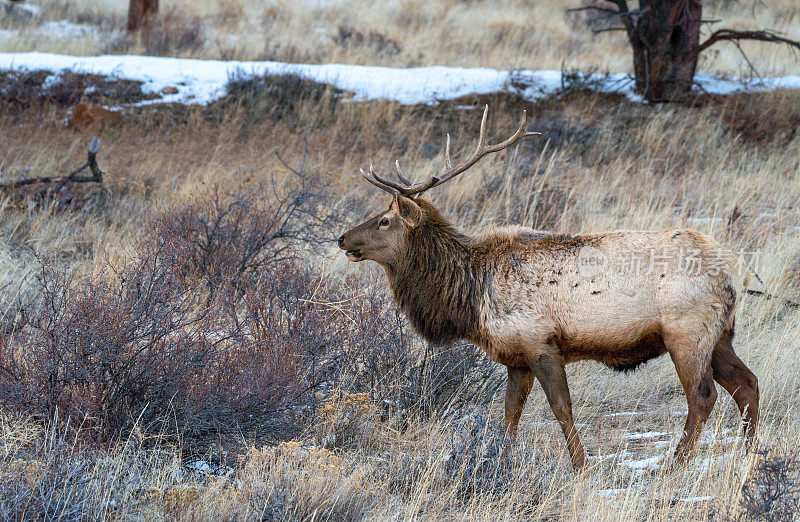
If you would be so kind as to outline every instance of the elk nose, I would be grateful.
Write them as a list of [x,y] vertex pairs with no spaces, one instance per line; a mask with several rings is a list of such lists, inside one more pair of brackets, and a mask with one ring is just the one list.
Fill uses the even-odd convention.
[[341,247],[344,241],[344,235],[343,235],[338,238],[338,245]]

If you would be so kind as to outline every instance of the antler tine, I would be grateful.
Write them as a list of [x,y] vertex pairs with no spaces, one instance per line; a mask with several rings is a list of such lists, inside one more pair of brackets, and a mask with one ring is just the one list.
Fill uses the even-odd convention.
[[375,172],[374,168],[371,164],[369,172],[374,179],[384,185],[392,188],[402,193],[410,188],[408,185],[402,185],[392,180],[383,177]]
[[395,163],[396,173],[399,179],[407,186],[411,186],[412,182],[405,176],[401,169],[399,162],[399,160],[396,160]]
[[537,131],[525,131],[524,129],[527,119],[527,110],[523,110],[520,119],[520,123],[518,129],[518,133],[521,129],[524,133],[523,137],[531,136],[536,135],[541,135],[541,133]]
[[445,157],[446,171],[440,176],[433,176],[426,182],[413,184],[403,173],[397,160],[395,164],[397,176],[403,184],[402,185],[378,175],[370,164],[369,174],[361,170],[362,176],[374,185],[394,195],[412,196],[416,194],[420,194],[451,179],[467,170],[480,160],[485,155],[499,151],[512,145],[523,138],[541,134],[538,132],[526,131],[525,126],[527,119],[527,112],[523,110],[521,116],[519,126],[513,135],[504,141],[494,145],[486,145],[486,129],[488,118],[488,105],[486,105],[483,114],[480,127],[477,147],[471,156],[463,164],[453,168],[450,152],[450,135],[447,134]]
[[476,155],[485,144],[485,136],[486,126],[488,119],[488,113],[489,107],[486,103],[483,113],[479,131],[478,144],[476,148]]
[[398,190],[390,186],[385,185],[381,183],[377,180],[372,177],[376,175],[371,164],[370,168],[370,172],[368,175],[363,169],[359,169],[362,177],[375,186],[385,191],[390,193],[395,196],[401,194]]
[[450,135],[451,134],[447,133],[446,144],[446,153],[445,162],[447,170],[452,168],[452,162],[450,154]]
[[513,135],[504,141],[494,145],[487,145],[485,141],[485,135],[488,116],[488,105],[485,106],[479,133],[478,145],[473,154],[462,164],[454,168],[450,165],[447,171],[441,175],[437,181],[426,189],[439,185],[462,173],[471,167],[476,163],[484,156],[491,153],[497,152],[510,146],[523,138],[541,134],[538,132],[530,132],[525,130],[525,126],[527,119],[527,112],[523,110],[518,128]]

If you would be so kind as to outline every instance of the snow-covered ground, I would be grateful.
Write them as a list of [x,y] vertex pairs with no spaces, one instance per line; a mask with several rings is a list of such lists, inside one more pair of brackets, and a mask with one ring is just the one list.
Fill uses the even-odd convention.
[[[144,93],[160,93],[166,87],[175,87],[179,92],[142,103],[164,103],[207,104],[225,95],[225,86],[230,78],[236,76],[292,75],[330,85],[352,94],[351,101],[382,100],[396,101],[402,104],[434,104],[438,101],[456,99],[466,95],[507,92],[531,101],[559,93],[565,88],[562,72],[555,70],[526,70],[504,71],[487,68],[459,68],[439,66],[408,69],[334,64],[312,65],[269,62],[216,61],[127,55],[86,57],[31,52],[27,53],[0,53],[0,70],[46,70],[57,74],[66,70],[143,82]],[[800,76],[749,80],[697,74],[696,81],[707,92],[721,94],[778,89],[800,89]],[[581,83],[602,92],[616,92],[634,99],[640,99],[633,91],[633,82],[629,75],[618,73],[606,75],[588,75],[580,79]]]

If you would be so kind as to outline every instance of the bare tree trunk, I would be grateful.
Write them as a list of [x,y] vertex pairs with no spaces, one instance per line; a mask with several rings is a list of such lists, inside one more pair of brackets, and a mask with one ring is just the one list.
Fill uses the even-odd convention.
[[785,37],[780,33],[768,29],[752,30],[721,29],[716,31],[703,43],[699,41],[702,18],[702,0],[639,0],[639,9],[629,9],[628,0],[604,0],[605,3],[593,2],[577,8],[568,9],[568,12],[590,12],[597,15],[587,21],[593,32],[625,31],[633,51],[636,90],[649,101],[675,101],[686,97],[691,91],[699,54],[717,43],[729,41],[738,46],[741,40],[751,40],[781,44],[800,49],[800,41]]
[[129,7],[127,29],[128,32],[135,32],[141,30],[146,31],[152,27],[158,12],[158,0],[130,0]]
[[697,64],[700,47],[699,39],[702,16],[701,0],[640,0],[640,7],[634,29],[629,36],[633,51],[635,77],[637,90],[649,101],[667,101],[679,99],[690,92]]

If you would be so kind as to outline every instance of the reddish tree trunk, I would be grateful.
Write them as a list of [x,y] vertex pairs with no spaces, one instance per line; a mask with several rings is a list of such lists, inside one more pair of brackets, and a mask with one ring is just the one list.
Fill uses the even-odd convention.
[[143,29],[146,30],[151,27],[158,13],[158,0],[130,0],[127,27],[128,32],[135,32]]
[[649,101],[667,101],[680,99],[690,92],[697,65],[700,44],[699,40],[702,15],[701,0],[640,0],[640,11],[630,35],[630,41],[633,48],[636,89]]

